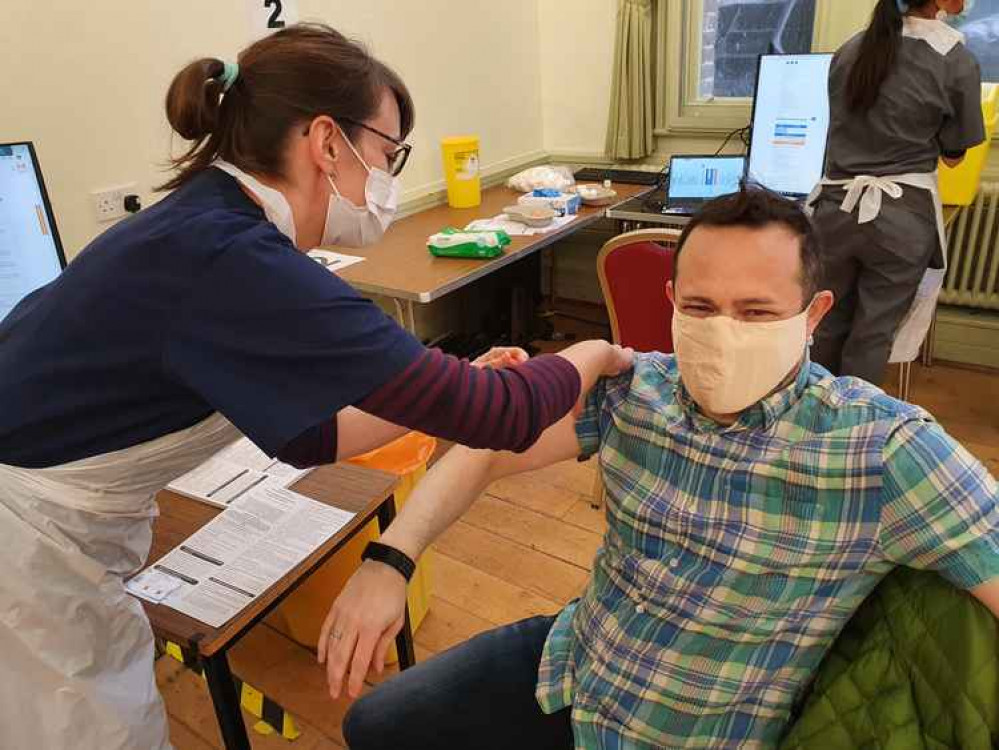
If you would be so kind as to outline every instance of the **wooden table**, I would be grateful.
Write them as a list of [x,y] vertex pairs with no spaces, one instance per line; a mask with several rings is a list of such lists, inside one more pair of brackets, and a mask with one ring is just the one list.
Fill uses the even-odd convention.
[[[345,253],[366,257],[365,261],[349,267],[340,272],[341,277],[362,292],[386,296],[394,299],[400,324],[415,334],[414,303],[429,303],[536,252],[607,216],[607,207],[583,207],[571,223],[545,234],[514,237],[502,256],[489,260],[433,257],[427,250],[427,238],[448,226],[462,228],[473,220],[493,217],[503,212],[503,208],[516,202],[521,193],[500,186],[483,190],[481,205],[471,209],[454,209],[447,206],[439,206],[408,216],[392,225],[381,242],[368,248],[344,249]],[[650,186],[614,184],[620,203],[648,191]]]
[[[376,517],[383,532],[395,516],[393,493],[398,480],[394,475],[342,463],[318,468],[293,486],[295,491],[324,503],[355,513],[351,522],[258,598],[239,615],[220,627],[212,627],[165,606],[143,601],[143,605],[156,635],[180,645],[182,649],[196,655],[202,663],[226,750],[249,750],[250,745],[240,709],[240,702],[226,656],[227,651],[368,523]],[[154,563],[216,516],[222,510],[164,490],[158,497],[161,513],[155,524],[149,563]],[[396,641],[401,670],[415,664],[413,637],[407,604],[404,626]]]

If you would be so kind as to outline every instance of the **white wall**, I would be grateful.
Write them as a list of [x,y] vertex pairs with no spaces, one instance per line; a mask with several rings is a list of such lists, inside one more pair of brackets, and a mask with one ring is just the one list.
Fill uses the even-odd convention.
[[618,0],[539,0],[540,35],[541,93],[545,149],[554,155],[603,154],[608,116]]
[[[205,55],[231,59],[251,38],[244,0],[171,0],[167,2],[121,2],[117,0],[35,0],[5,4],[0,34],[0,102],[0,140],[35,140],[68,255],[73,255],[106,226],[92,219],[90,191],[135,181],[146,204],[153,198],[152,188],[163,181],[170,140],[162,104],[172,75],[191,59]],[[367,43],[377,55],[396,68],[411,88],[417,107],[413,154],[404,176],[404,200],[438,187],[442,176],[437,140],[444,135],[470,133],[480,134],[482,163],[487,173],[539,155],[543,147],[538,0],[365,0],[359,1],[299,0],[301,20],[321,20]]]

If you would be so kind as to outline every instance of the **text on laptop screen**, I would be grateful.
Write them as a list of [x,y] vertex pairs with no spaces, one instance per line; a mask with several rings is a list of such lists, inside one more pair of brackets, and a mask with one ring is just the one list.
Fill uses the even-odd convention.
[[829,119],[828,77],[832,56],[824,54],[804,54],[800,55],[762,55],[760,62],[754,108],[748,178],[770,189],[786,195],[807,196],[823,175]]
[[710,199],[738,191],[745,167],[745,159],[741,156],[733,157],[675,157],[671,160],[668,197],[671,202],[697,201]]

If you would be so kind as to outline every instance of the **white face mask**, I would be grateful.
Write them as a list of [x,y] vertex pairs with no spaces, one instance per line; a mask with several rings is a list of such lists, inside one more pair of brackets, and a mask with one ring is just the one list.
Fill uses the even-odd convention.
[[293,214],[291,207],[284,195],[279,191],[265,185],[255,178],[233,165],[223,160],[216,160],[212,165],[232,176],[239,182],[255,194],[259,201],[267,219],[273,223],[277,229],[289,238],[296,245],[296,232]]
[[365,188],[365,206],[357,206],[343,196],[329,175],[327,179],[334,193],[330,197],[322,240],[322,244],[362,247],[378,242],[394,218],[398,206],[399,180],[381,169],[369,167],[341,129],[341,135],[354,155],[368,173]]
[[762,323],[747,323],[725,316],[698,318],[675,311],[672,323],[673,338],[682,382],[691,396],[704,411],[717,415],[729,415],[738,413],[764,398],[778,387],[803,357],[807,341],[807,311],[787,320]]

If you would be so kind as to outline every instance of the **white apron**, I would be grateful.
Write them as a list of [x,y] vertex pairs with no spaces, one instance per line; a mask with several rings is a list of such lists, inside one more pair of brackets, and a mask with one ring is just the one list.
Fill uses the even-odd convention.
[[932,323],[947,268],[947,240],[937,172],[878,177],[865,175],[843,180],[823,179],[813,190],[806,203],[809,212],[825,186],[840,186],[846,188],[846,194],[839,209],[851,214],[859,203],[858,224],[869,223],[879,217],[884,194],[895,200],[903,195],[903,185],[928,190],[933,200],[942,267],[927,269],[920,283],[911,307],[896,331],[888,363],[901,363],[914,361]]
[[140,603],[124,591],[123,580],[143,567],[150,548],[152,523],[158,512],[153,496],[167,484],[241,436],[236,429],[218,413],[192,427],[137,446],[51,468],[27,469],[0,465],[0,748],[16,750],[170,750],[166,714],[155,683],[153,635]]

